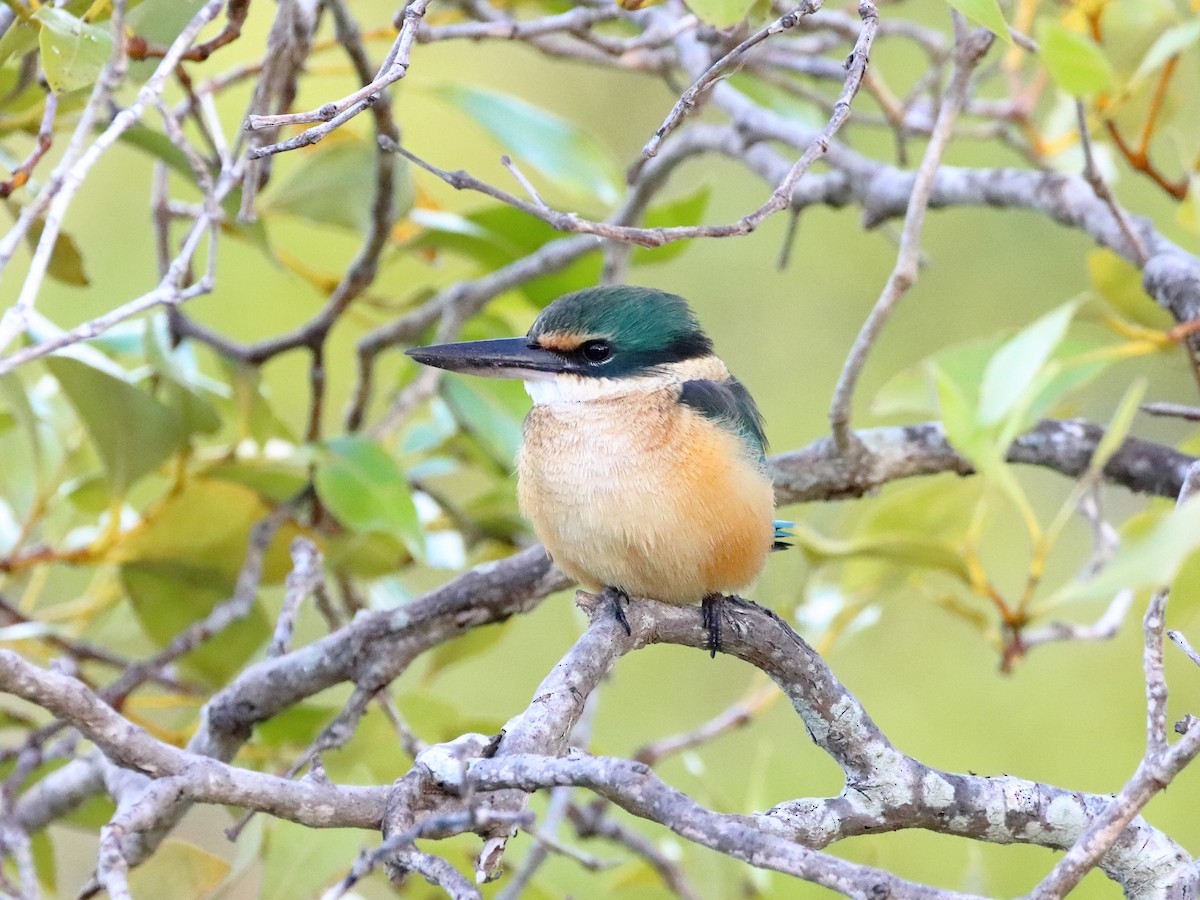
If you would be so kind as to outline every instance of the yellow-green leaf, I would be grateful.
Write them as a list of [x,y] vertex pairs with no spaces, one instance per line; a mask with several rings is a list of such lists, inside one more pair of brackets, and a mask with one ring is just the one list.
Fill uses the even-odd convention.
[[323,888],[345,874],[362,849],[364,842],[363,833],[352,829],[315,829],[283,820],[271,820],[266,830],[266,850],[264,854],[262,882],[259,891],[260,900],[294,900],[301,897],[320,897]]
[[1089,471],[1099,473],[1124,442],[1131,426],[1147,387],[1147,380],[1143,377],[1137,379],[1127,390],[1095,450],[1089,463]]
[[1131,263],[1108,248],[1095,248],[1088,253],[1087,262],[1091,284],[1095,291],[1121,316],[1142,325],[1159,330],[1165,330],[1176,324],[1170,314],[1150,297],[1143,288],[1141,272]]
[[620,176],[612,157],[590,132],[547,111],[512,96],[455,82],[437,86],[436,93],[458,107],[489,132],[513,155],[528,163],[548,178],[569,188],[595,196],[606,204],[617,201]]
[[428,668],[423,679],[427,685],[442,671],[456,663],[478,656],[488,651],[503,638],[507,631],[506,622],[495,625],[473,629],[462,636],[440,644],[432,651]]
[[344,526],[358,532],[380,532],[400,538],[414,556],[421,556],[423,549],[423,535],[406,477],[392,457],[371,441],[355,436],[345,436],[327,440],[322,446],[326,453],[316,469],[315,486],[322,501]]
[[504,402],[505,394],[514,395],[513,386],[498,382],[472,386],[461,378],[449,378],[442,383],[442,394],[457,421],[480,442],[490,458],[501,468],[510,470],[522,438],[521,420]]
[[[192,477],[185,486],[154,508],[152,514],[118,543],[109,556],[110,562],[172,562],[220,572],[227,579],[235,579],[243,564],[251,529],[272,511],[251,488],[220,480]],[[289,524],[279,530],[269,548],[264,565],[264,582],[280,581],[292,568],[287,549],[291,539],[300,532]]]
[[46,366],[60,385],[82,421],[105,467],[111,491],[121,497],[129,486],[156,468],[183,444],[186,437],[184,422],[180,414],[127,382],[78,360],[61,356],[46,359]]
[[[215,606],[231,598],[235,582],[225,572],[173,562],[130,563],[121,567],[121,580],[142,629],[160,647],[164,647],[184,629],[208,615]],[[225,684],[271,636],[272,630],[266,614],[255,604],[247,616],[224,629],[217,640],[201,644],[181,660],[183,667],[215,685]]]
[[91,85],[110,56],[112,49],[112,37],[106,28],[88,24],[64,10],[44,4],[33,15],[41,26],[39,36],[40,54],[44,73],[51,90],[56,94],[65,93]]
[[1162,67],[1167,61],[1189,49],[1200,40],[1200,18],[1196,18],[1191,21],[1167,29],[1158,37],[1143,58],[1131,80],[1136,82],[1152,74]]
[[[56,237],[47,268],[47,274],[52,278],[62,283],[77,286],[87,286],[90,282],[83,265],[82,254],[70,234],[60,231]],[[31,223],[26,239],[31,248],[35,247],[41,236],[45,221],[38,219]]]
[[170,896],[179,900],[201,900],[210,896],[224,879],[230,868],[225,860],[193,844],[176,839],[167,839],[144,864],[131,871],[129,877],[130,892],[134,897]]
[[1071,30],[1056,20],[1044,18],[1038,22],[1037,37],[1040,46],[1039,54],[1056,84],[1066,93],[1076,96],[1084,96],[1110,90],[1114,84],[1113,68],[1100,46],[1088,36]]
[[943,542],[921,536],[897,533],[862,536],[847,540],[826,537],[801,526],[795,526],[796,542],[810,558],[821,561],[844,560],[863,558],[881,560],[921,568],[942,570],[966,582],[970,582],[970,573],[960,553],[954,548]]
[[1088,582],[1073,582],[1058,591],[1046,603],[1051,606],[1058,603],[1110,597],[1122,589],[1156,588],[1169,584],[1182,564],[1200,545],[1200,498],[1194,497],[1167,514],[1146,534],[1134,539],[1127,539],[1106,566]]
[[1008,43],[1012,43],[1012,39],[1002,12],[998,0],[946,0],[950,5],[972,21],[986,28],[1002,40]]
[[980,388],[979,421],[986,425],[996,425],[1017,410],[1033,389],[1042,369],[1065,334],[1076,308],[1074,302],[1062,306],[1040,318],[1023,329],[1000,347],[989,361],[984,372]]
[[735,24],[743,20],[756,0],[689,0],[688,5],[697,16],[708,24],[724,28]]
[[[263,213],[283,213],[298,216],[320,225],[333,225],[359,233],[370,227],[375,188],[376,148],[356,138],[324,142],[300,153],[300,166],[261,199],[259,207]],[[394,189],[393,213],[397,217],[405,214],[412,205],[414,193],[408,161],[396,155],[393,177]]]

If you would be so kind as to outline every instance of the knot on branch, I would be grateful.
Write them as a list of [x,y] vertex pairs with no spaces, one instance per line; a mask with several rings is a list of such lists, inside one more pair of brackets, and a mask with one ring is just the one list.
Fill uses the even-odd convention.
[[451,742],[433,745],[418,754],[414,764],[417,769],[423,770],[430,782],[443,790],[461,792],[466,786],[467,772],[471,760],[493,757],[503,736],[503,732],[497,735],[489,736],[476,733],[465,733]]

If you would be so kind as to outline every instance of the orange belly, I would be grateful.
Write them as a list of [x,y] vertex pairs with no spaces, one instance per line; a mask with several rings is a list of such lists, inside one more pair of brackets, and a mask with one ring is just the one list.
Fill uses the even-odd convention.
[[615,585],[630,594],[678,604],[696,603],[713,592],[729,593],[748,586],[762,570],[774,539],[773,492],[768,478],[732,433],[677,403],[669,392],[647,396],[624,396],[584,403],[535,406],[526,423],[525,439],[519,459],[519,499],[523,511],[560,568],[592,590]]

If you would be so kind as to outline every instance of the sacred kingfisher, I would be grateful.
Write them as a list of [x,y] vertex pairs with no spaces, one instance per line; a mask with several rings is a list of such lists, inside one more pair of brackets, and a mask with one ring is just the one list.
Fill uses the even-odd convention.
[[534,404],[525,421],[518,461],[518,499],[522,511],[559,567],[586,588],[607,593],[624,628],[630,629],[620,604],[632,595],[677,604],[703,603],[712,653],[719,647],[719,602],[723,594],[746,587],[759,575],[771,550],[779,548],[789,523],[775,522],[772,484],[766,472],[763,421],[750,394],[713,352],[713,347],[684,298],[654,289],[631,286],[601,286],[563,295],[543,310],[524,337],[463,342],[409,349],[408,354],[425,365],[481,376],[522,379]]

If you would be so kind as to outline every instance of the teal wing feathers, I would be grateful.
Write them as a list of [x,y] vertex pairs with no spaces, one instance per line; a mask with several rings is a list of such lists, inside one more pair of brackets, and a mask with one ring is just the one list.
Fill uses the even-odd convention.
[[[751,395],[739,381],[732,377],[727,381],[694,380],[685,382],[681,387],[680,402],[728,429],[745,443],[748,451],[760,464],[765,465],[767,446],[762,417]],[[795,522],[775,519],[773,550],[782,550],[792,546],[788,541],[796,537],[791,530]]]
[[764,465],[767,447],[762,417],[751,395],[737,379],[731,377],[728,381],[694,380],[684,382],[681,387],[680,402],[730,430],[744,442],[751,456]]

